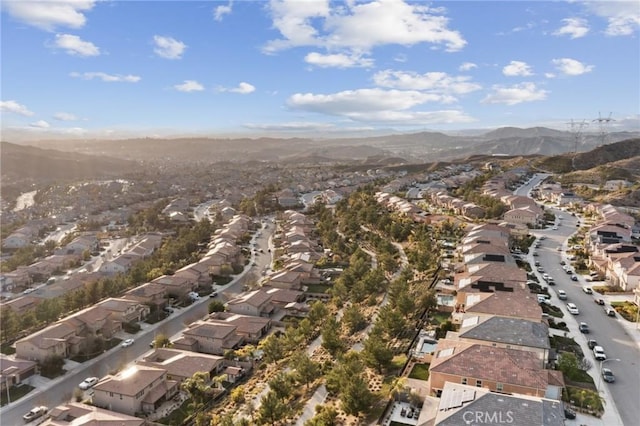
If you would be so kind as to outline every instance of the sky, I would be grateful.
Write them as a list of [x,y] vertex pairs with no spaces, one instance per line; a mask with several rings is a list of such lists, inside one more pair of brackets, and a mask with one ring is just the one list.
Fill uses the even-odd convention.
[[238,0],[212,1],[1,0],[1,105],[2,140],[54,137],[102,138],[135,136],[158,137],[184,135],[231,136],[235,135],[324,137],[432,130],[451,133],[508,126],[522,127],[543,126],[567,130],[572,126],[594,131],[599,123],[607,124],[611,130],[640,129],[640,1],[536,1],[281,0],[261,1]]

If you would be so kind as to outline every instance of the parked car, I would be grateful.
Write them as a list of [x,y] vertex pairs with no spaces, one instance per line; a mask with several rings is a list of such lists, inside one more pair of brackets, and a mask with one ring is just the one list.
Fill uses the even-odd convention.
[[599,305],[605,305],[605,301],[604,300],[600,298],[596,298],[595,300],[594,298],[594,302]]
[[86,390],[92,387],[99,381],[98,377],[89,377],[79,384],[79,388],[83,390]]
[[127,347],[131,346],[134,342],[134,339],[130,338],[125,340],[121,343],[121,347]]
[[593,349],[593,353],[596,360],[599,361],[603,361],[607,359],[607,357],[602,346],[595,346]]
[[576,414],[575,411],[574,411],[569,408],[565,407],[564,412],[565,418],[568,419],[574,419],[576,418]]
[[193,301],[198,300],[200,297],[198,293],[193,291],[188,293],[188,297]]
[[611,307],[605,307],[604,309],[607,315],[611,317],[615,317],[616,315],[616,310]]
[[167,313],[168,314],[172,314],[174,311],[174,309],[170,307],[167,306],[163,308],[163,311]]
[[593,294],[593,292],[591,288],[589,287],[584,287],[583,290],[586,294]]
[[565,300],[567,299],[567,295],[565,291],[563,290],[558,290],[557,294],[559,299],[561,300]]
[[572,304],[571,302],[567,304],[567,308],[570,314],[577,315],[579,314],[579,310],[577,306],[573,303]]
[[208,295],[212,298],[217,297],[218,293],[215,291],[214,291]]
[[571,278],[572,281],[578,281],[578,277],[576,275],[572,275]]
[[603,368],[602,371],[602,376],[604,381],[610,383],[616,382],[615,381],[615,376],[611,369],[605,368]]
[[597,346],[598,346],[597,341],[593,339],[589,339],[587,343],[588,347],[593,350],[594,347]]
[[39,406],[32,408],[30,411],[23,415],[23,420],[26,422],[30,422],[43,416],[48,412],[48,408],[45,406]]
[[585,334],[589,334],[590,331],[589,328],[588,324],[584,322],[581,322],[579,325],[579,330],[580,332]]

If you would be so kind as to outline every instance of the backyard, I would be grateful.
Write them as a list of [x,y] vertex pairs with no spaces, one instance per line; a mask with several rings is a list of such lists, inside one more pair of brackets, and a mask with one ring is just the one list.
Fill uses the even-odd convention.
[[428,380],[429,376],[429,364],[415,364],[413,368],[408,377],[413,379],[424,380]]

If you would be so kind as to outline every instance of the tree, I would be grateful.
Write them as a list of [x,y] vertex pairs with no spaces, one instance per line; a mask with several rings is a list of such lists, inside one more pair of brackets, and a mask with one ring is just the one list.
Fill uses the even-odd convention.
[[153,341],[153,347],[156,348],[170,347],[171,343],[170,339],[167,336],[162,333],[158,333],[155,337]]
[[336,409],[331,406],[323,405],[317,405],[315,409],[316,413],[314,417],[306,422],[305,422],[304,426],[336,426],[337,422],[338,413]]
[[284,418],[288,410],[288,406],[278,396],[274,390],[270,390],[261,400],[261,404],[258,413],[258,418],[259,424],[269,424],[274,425]]
[[345,324],[350,334],[352,334],[365,328],[368,322],[358,306],[353,304],[344,309],[343,317],[342,320]]
[[368,338],[364,342],[362,354],[367,365],[377,369],[380,374],[382,374],[383,370],[388,367],[393,359],[393,352],[383,337],[378,328],[376,331],[369,334]]
[[276,334],[271,334],[261,342],[260,346],[263,351],[264,358],[267,363],[274,363],[281,359],[284,354],[284,349],[283,344],[281,338],[275,335]]
[[208,311],[210,314],[216,312],[224,312],[226,308],[225,307],[224,303],[219,300],[214,300],[209,303],[208,307]]
[[292,376],[288,373],[281,371],[272,379],[268,383],[271,392],[274,392],[279,399],[283,400],[289,398],[293,387],[293,380]]
[[330,317],[326,322],[322,330],[322,346],[334,357],[345,350],[345,345],[341,338],[339,331],[340,325],[334,317]]
[[244,402],[245,400],[245,389],[243,385],[240,385],[232,390],[230,394],[230,397],[232,401],[236,404],[240,404]]
[[369,389],[367,381],[360,375],[351,377],[345,384],[345,387],[341,393],[340,398],[342,404],[342,408],[345,412],[345,413],[358,416],[360,413],[365,412],[370,409],[375,399],[374,395]]
[[298,381],[304,384],[307,389],[309,384],[315,380],[320,374],[320,368],[319,364],[310,359],[306,352],[298,352],[293,358],[292,365],[295,370],[296,377]]
[[190,407],[192,412],[195,412],[202,407],[206,399],[207,384],[209,380],[209,375],[205,372],[195,372],[193,376],[184,380],[181,385],[182,390],[188,394],[190,402]]

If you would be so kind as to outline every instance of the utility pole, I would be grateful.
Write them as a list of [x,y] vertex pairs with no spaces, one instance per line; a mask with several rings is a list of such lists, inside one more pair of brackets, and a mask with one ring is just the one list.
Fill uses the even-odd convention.
[[602,117],[599,111],[599,117],[591,121],[598,123],[599,131],[599,147],[608,143],[608,127],[611,122],[616,120],[611,118],[612,113],[610,112],[608,117]]

